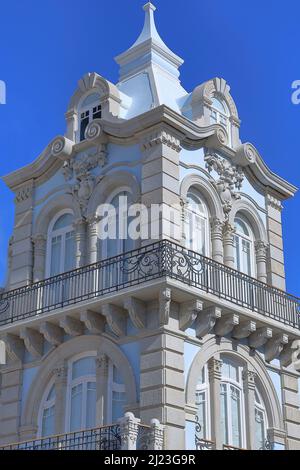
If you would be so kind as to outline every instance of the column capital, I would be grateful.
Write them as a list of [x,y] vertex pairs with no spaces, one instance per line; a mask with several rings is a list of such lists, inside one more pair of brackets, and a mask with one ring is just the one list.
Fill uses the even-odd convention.
[[86,221],[89,226],[92,227],[95,225],[96,225],[100,222],[101,218],[100,216],[96,214],[92,214],[92,215],[87,216]]
[[210,219],[210,223],[212,235],[217,235],[222,236],[223,230],[223,222],[217,217],[211,217]]
[[208,372],[210,377],[220,380],[221,378],[222,365],[223,361],[213,357],[209,359],[208,364]]
[[255,382],[257,375],[257,374],[255,371],[247,369],[244,369],[242,375],[243,381],[245,382],[247,387],[250,389],[250,388],[254,389],[255,387]]
[[73,226],[76,231],[79,232],[85,229],[87,222],[86,218],[82,217],[77,219],[73,222]]
[[235,227],[231,225],[228,221],[225,221],[223,224],[223,232],[224,240],[233,240],[233,236],[235,232]]
[[96,369],[98,372],[100,374],[104,376],[108,376],[109,370],[109,359],[107,355],[105,354],[101,354],[96,357]]
[[64,364],[60,364],[62,365],[59,365],[55,368],[54,368],[52,372],[55,378],[55,383],[59,382],[63,382],[67,380],[67,376],[68,370],[67,366]]
[[258,256],[262,257],[266,257],[268,248],[268,244],[263,241],[259,240],[258,240],[254,242],[256,256],[258,257]]

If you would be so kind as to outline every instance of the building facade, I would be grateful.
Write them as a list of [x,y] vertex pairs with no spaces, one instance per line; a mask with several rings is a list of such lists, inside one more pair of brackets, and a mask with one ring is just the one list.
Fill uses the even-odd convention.
[[[154,25],[154,5],[146,3],[144,29],[133,46],[116,58],[120,68],[119,82],[115,85],[96,73],[87,73],[80,81],[66,111],[66,135],[55,137],[33,163],[3,178],[15,195],[15,221],[8,254],[8,279],[0,299],[0,337],[6,348],[6,363],[1,366],[0,423],[0,444],[23,443],[14,445],[94,448],[89,436],[100,436],[97,445],[111,448],[142,447],[172,449],[300,449],[300,414],[299,403],[300,341],[299,300],[286,292],[281,219],[282,202],[295,194],[296,188],[269,170],[256,148],[250,143],[242,143],[239,136],[240,120],[229,86],[223,78],[214,78],[187,92],[179,81],[179,69],[183,61],[164,44]],[[115,237],[103,236],[105,228],[115,232]],[[141,237],[128,236],[133,228]]]

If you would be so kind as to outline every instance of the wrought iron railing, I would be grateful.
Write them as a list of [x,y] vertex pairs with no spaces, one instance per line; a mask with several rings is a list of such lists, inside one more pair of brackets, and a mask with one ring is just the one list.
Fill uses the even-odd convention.
[[300,300],[295,297],[226,266],[167,240],[163,240],[141,248],[35,283],[28,286],[5,292],[0,295],[0,325],[6,324],[45,313],[86,300],[92,299],[152,280],[167,277],[177,280],[185,284],[199,289],[268,317],[272,318],[292,327],[299,328],[300,324],[299,320]]
[[230,445],[224,444],[223,445],[223,450],[232,450],[237,451],[246,450],[246,449]]
[[111,425],[98,428],[73,432],[61,435],[45,437],[4,446],[0,448],[0,450],[121,450],[121,442],[120,425]]
[[208,440],[206,439],[196,438],[195,443],[196,450],[215,450],[216,446],[214,441]]

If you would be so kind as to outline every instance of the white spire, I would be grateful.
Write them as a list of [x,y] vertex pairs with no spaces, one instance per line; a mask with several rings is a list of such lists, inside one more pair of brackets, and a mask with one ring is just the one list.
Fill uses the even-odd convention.
[[148,68],[151,64],[156,63],[161,67],[166,69],[171,74],[178,79],[179,73],[178,69],[183,62],[184,61],[170,50],[163,41],[157,31],[154,18],[154,12],[157,8],[151,3],[149,2],[144,5],[145,17],[143,29],[137,40],[135,42],[129,49],[115,58],[116,62],[120,65],[120,80],[126,79],[136,73]]
[[156,28],[154,17],[154,12],[156,8],[150,1],[143,6],[143,10],[145,11],[145,15],[144,26],[142,31],[136,42],[132,45],[130,49],[131,49],[140,44],[150,39],[154,41],[164,48],[168,49],[167,47],[159,35]]

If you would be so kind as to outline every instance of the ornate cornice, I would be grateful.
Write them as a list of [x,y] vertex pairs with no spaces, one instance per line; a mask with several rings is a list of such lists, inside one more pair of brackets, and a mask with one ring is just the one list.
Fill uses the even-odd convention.
[[176,137],[172,135],[168,132],[164,130],[161,130],[149,135],[144,138],[142,143],[141,146],[142,150],[147,150],[161,144],[165,145],[179,153],[181,150],[180,140]]
[[274,196],[270,194],[267,194],[266,199],[267,205],[279,211],[282,211],[283,207],[281,201]]

